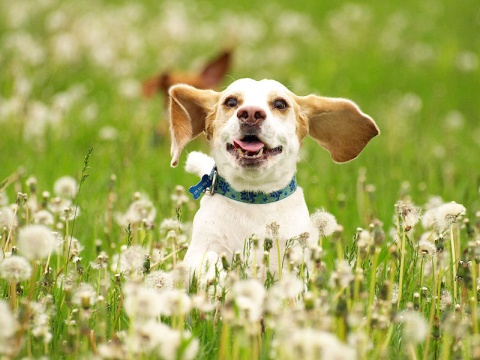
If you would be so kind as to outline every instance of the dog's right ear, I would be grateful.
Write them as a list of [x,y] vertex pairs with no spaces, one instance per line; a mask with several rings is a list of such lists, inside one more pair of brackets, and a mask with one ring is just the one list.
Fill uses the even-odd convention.
[[173,167],[177,166],[182,151],[186,144],[204,131],[206,127],[207,117],[214,112],[215,106],[219,99],[220,93],[212,90],[201,90],[188,85],[180,84],[171,87],[169,91],[170,99],[170,123],[171,139],[172,143],[171,148],[171,154],[172,158],[171,165]]

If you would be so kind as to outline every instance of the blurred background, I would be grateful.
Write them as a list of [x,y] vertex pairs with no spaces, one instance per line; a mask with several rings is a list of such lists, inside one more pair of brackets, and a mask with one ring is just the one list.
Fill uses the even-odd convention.
[[[232,64],[219,89],[239,78],[270,78],[280,81],[298,95],[314,94],[350,98],[375,119],[383,134],[371,142],[357,160],[343,165],[333,164],[328,153],[306,138],[298,173],[299,184],[304,187],[310,209],[326,207],[352,234],[357,226],[366,226],[373,216],[390,222],[394,203],[401,197],[423,205],[432,194],[464,204],[471,213],[479,210],[480,158],[480,7],[477,0],[451,1],[394,1],[374,0],[361,2],[341,1],[173,1],[114,1],[0,0],[0,180],[12,176],[17,180],[5,188],[5,193],[13,200],[17,191],[25,191],[25,182],[31,175],[37,179],[39,190],[50,190],[55,180],[64,174],[80,178],[85,156],[93,146],[88,177],[78,198],[83,213],[78,222],[91,234],[100,232],[112,175],[116,177],[117,207],[126,207],[135,191],[147,194],[158,207],[160,217],[172,216],[173,208],[171,196],[177,183],[187,188],[198,180],[180,168],[170,169],[168,128],[164,100],[161,94],[148,98],[142,92],[144,81],[158,74],[173,71],[198,73],[207,62],[226,49],[232,50]],[[190,144],[186,150],[209,150],[203,136]]]

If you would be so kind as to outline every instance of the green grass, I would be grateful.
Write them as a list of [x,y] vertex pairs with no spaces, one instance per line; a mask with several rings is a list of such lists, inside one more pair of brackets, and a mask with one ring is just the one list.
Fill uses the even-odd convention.
[[[86,154],[92,151],[77,200],[81,213],[74,223],[73,234],[85,247],[79,256],[84,271],[73,278],[74,283],[89,282],[105,299],[87,311],[71,301],[75,288],[65,290],[56,277],[28,293],[31,283],[40,284],[41,272],[19,285],[17,321],[25,327],[15,335],[23,341],[15,357],[89,358],[97,345],[113,339],[124,343],[132,323],[122,307],[125,279],[108,270],[108,290],[100,290],[99,273],[89,265],[98,255],[96,239],[112,260],[128,237],[124,227],[108,221],[107,214],[127,211],[137,191],[150,198],[157,212],[153,229],[133,228],[134,242],[163,245],[167,255],[173,251],[158,228],[163,219],[178,217],[171,195],[177,184],[187,188],[198,180],[180,168],[170,169],[167,121],[162,99],[144,99],[139,91],[142,80],[165,69],[195,70],[224,47],[234,47],[234,65],[223,85],[242,77],[277,79],[299,95],[311,93],[352,99],[376,121],[382,133],[370,143],[358,159],[344,165],[333,164],[328,153],[310,139],[305,139],[297,174],[311,212],[320,207],[334,214],[344,229],[340,240],[323,239],[324,256],[315,281],[309,281],[309,290],[319,302],[330,301],[331,307],[316,305],[312,314],[325,321],[297,324],[301,328],[322,329],[343,340],[352,333],[371,335],[372,347],[355,346],[359,358],[394,356],[429,359],[462,355],[468,359],[478,341],[478,320],[468,321],[477,305],[468,300],[476,295],[470,280],[458,283],[457,310],[453,312],[454,304],[441,309],[434,296],[438,289],[453,292],[452,265],[424,279],[428,294],[417,308],[412,295],[421,291],[421,262],[416,246],[422,233],[421,224],[406,234],[406,266],[400,305],[387,310],[389,321],[386,328],[368,324],[372,282],[376,298],[381,296],[383,283],[393,273],[393,282],[398,283],[400,260],[392,249],[391,227],[401,239],[404,232],[401,223],[395,228],[395,202],[408,200],[422,207],[433,194],[464,205],[473,228],[478,221],[480,176],[479,165],[480,141],[479,114],[480,72],[480,14],[477,1],[449,2],[389,2],[374,0],[367,3],[336,2],[246,1],[142,2],[120,1],[0,1],[0,179],[14,179],[4,188],[9,200],[1,206],[12,207],[19,191],[40,201],[43,190],[53,194],[53,183],[62,176],[71,175],[80,182]],[[185,316],[185,328],[201,341],[197,358],[225,357],[229,351],[240,358],[285,356],[281,326],[265,313],[267,325],[264,335],[250,336],[245,325],[222,322],[220,313],[228,304],[222,299],[217,311],[202,313],[194,310]],[[53,295],[48,326],[54,337],[46,346],[29,332],[30,324],[22,315],[28,301],[43,302],[49,292]],[[431,338],[414,345],[405,338],[397,315],[411,306],[428,321]],[[357,276],[350,286],[360,286],[358,299],[346,288],[329,285],[328,280],[337,269],[337,244],[343,257],[351,259],[351,266],[363,269],[364,281]],[[376,218],[383,223],[386,240],[358,258],[356,235],[358,226],[366,230]],[[468,242],[480,240],[478,224],[473,235],[468,235],[465,226],[454,227],[453,237],[463,260],[472,260],[472,253],[466,251]],[[55,255],[50,265],[54,274],[75,273],[74,264],[62,255]],[[18,210],[18,226],[12,232],[15,241],[18,230],[31,222],[29,209],[21,201]],[[0,295],[13,307],[11,284],[0,278]],[[358,311],[365,319],[343,331],[341,322]],[[198,204],[182,207],[181,222],[190,223]],[[186,146],[188,151],[209,149],[203,136]],[[108,125],[118,131],[113,139],[101,139],[100,130]],[[24,135],[37,128],[42,120],[50,124],[34,138]],[[55,43],[74,49],[64,56],[53,48]],[[9,235],[9,224],[2,224],[2,250]],[[57,218],[54,227],[65,237],[66,224]],[[25,183],[30,176],[37,180],[36,194]],[[71,104],[62,105],[61,96],[75,93]],[[162,137],[153,137],[159,122],[165,131]],[[158,267],[171,271],[172,257]],[[445,251],[451,251],[450,232],[445,238]],[[174,316],[161,319],[173,327],[177,320]],[[467,328],[467,333],[453,334],[452,327]],[[296,313],[294,303],[288,302],[284,310]],[[231,342],[221,340],[230,330]],[[75,326],[67,326],[66,319],[75,320]]]

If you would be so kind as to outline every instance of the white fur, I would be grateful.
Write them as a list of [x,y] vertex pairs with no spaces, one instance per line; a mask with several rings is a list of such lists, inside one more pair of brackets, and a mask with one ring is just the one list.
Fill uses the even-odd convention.
[[[313,96],[307,97],[298,97],[281,84],[272,80],[257,81],[249,79],[242,79],[234,82],[220,93],[209,90],[200,90],[184,85],[176,85],[170,91],[172,120],[172,165],[176,164],[183,145],[190,140],[184,128],[199,129],[199,122],[204,121],[211,141],[212,157],[196,152],[190,154],[187,161],[186,170],[201,176],[209,173],[215,162],[219,174],[237,191],[260,191],[268,193],[284,188],[295,174],[301,139],[309,130],[309,126],[301,122],[305,119],[315,126],[315,139],[341,161],[347,161],[355,157],[372,137],[379,133],[374,122],[349,101],[340,100],[336,102],[330,99]],[[230,262],[236,251],[242,253],[246,242],[254,234],[260,240],[260,249],[251,261],[260,263],[263,256],[263,242],[268,235],[267,226],[275,222],[279,227],[280,259],[277,255],[277,241],[270,251],[270,269],[277,273],[278,261],[282,261],[287,241],[305,233],[309,234],[308,242],[317,243],[318,231],[311,222],[302,189],[298,186],[296,192],[284,199],[270,204],[247,204],[233,200],[218,194],[202,196],[199,209],[194,218],[191,243],[185,256],[185,261],[193,271],[212,274],[212,265],[216,263],[223,253]],[[270,156],[262,164],[253,167],[243,166],[241,161],[229,151],[227,144],[232,144],[235,139],[242,139],[244,135],[237,110],[247,106],[261,109],[266,116],[256,135],[270,150],[282,146],[282,153]],[[276,109],[274,103],[276,99],[286,100],[288,107],[283,110]],[[239,101],[235,108],[228,106],[226,100],[233,96]],[[202,118],[201,114],[213,114],[214,118]],[[192,138],[198,134],[192,131]]]
[[195,174],[201,178],[204,174],[209,174],[213,168],[215,164],[215,160],[211,157],[201,152],[193,151],[188,155],[186,163],[185,170],[190,173]]

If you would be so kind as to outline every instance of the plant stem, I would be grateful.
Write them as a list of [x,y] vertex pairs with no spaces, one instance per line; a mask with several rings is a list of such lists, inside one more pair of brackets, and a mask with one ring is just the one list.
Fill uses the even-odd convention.
[[282,278],[282,264],[283,260],[281,257],[281,252],[280,248],[279,239],[277,235],[275,242],[276,242],[277,255],[278,259],[278,264],[279,280],[283,279]]
[[452,274],[452,282],[454,295],[453,298],[455,304],[457,300],[457,293],[456,272],[456,258],[455,243],[453,230],[453,226],[450,226],[450,240],[451,254],[452,260],[451,258]]
[[370,326],[369,326],[371,318],[374,298],[375,293],[376,279],[376,271],[379,253],[380,253],[380,249],[376,247],[375,250],[373,262],[371,269],[370,286],[369,293],[369,297],[367,311],[367,337],[369,334],[370,330]]
[[400,269],[399,280],[399,288],[398,297],[397,308],[400,308],[400,305],[403,293],[403,286],[404,270],[405,256],[405,252],[406,234],[404,228],[402,232],[401,247]]
[[471,304],[472,314],[473,328],[473,332],[475,336],[478,335],[478,323],[477,306],[478,302],[477,293],[477,266],[476,262],[472,262],[471,264],[472,282],[472,293]]

